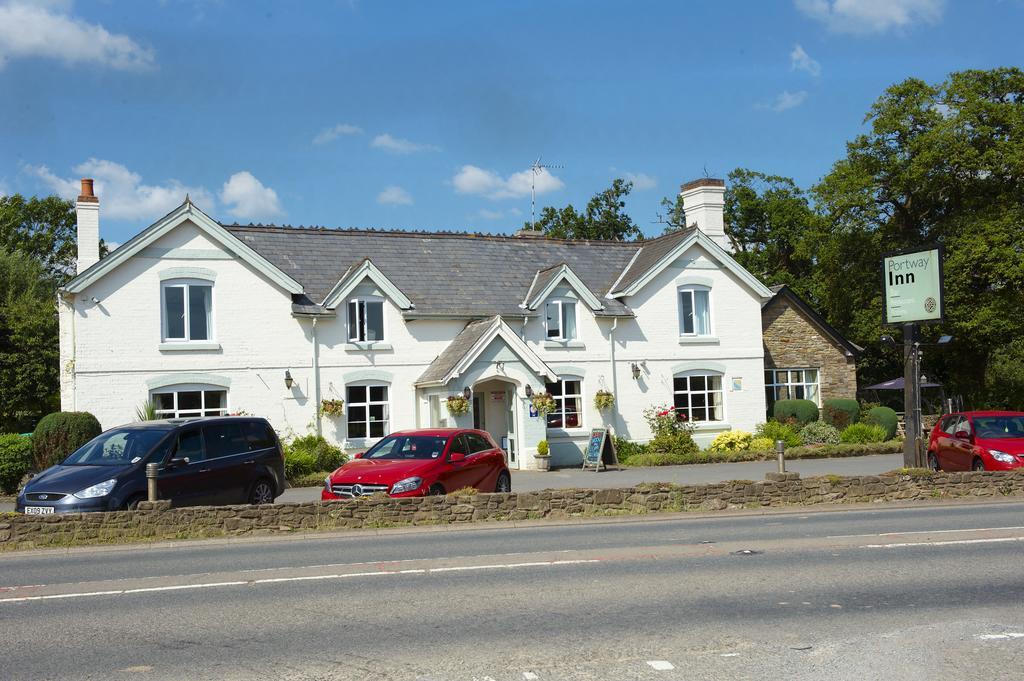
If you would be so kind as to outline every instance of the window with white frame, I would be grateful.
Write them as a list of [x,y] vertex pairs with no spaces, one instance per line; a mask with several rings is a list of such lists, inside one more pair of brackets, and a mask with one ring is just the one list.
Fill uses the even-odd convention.
[[161,287],[162,327],[162,339],[166,342],[208,341],[213,339],[212,318],[212,283],[208,281],[174,280],[163,282]]
[[678,288],[679,306],[679,332],[681,336],[712,336],[710,305],[710,288],[701,286],[687,286]]
[[776,401],[786,399],[809,399],[820,406],[820,374],[818,369],[772,369],[765,371],[766,402],[769,414],[773,413],[773,406]]
[[546,302],[546,339],[551,340],[574,340],[576,336],[576,301],[566,299],[557,299]]
[[724,398],[721,374],[695,373],[674,375],[674,405],[679,419],[694,422],[712,422],[724,420]]
[[582,427],[582,380],[574,377],[560,377],[557,382],[545,384],[547,392],[552,395],[557,407],[546,415],[546,424],[548,428],[560,428],[565,429]]
[[386,384],[347,385],[347,409],[348,437],[353,439],[364,438],[376,438],[383,437],[389,433],[389,407],[388,396],[389,388]]
[[384,340],[384,325],[383,300],[375,298],[355,298],[348,301],[348,338],[350,342],[376,342]]
[[222,387],[183,386],[156,389],[151,392],[151,401],[155,408],[156,416],[160,418],[182,418],[212,416],[222,416],[228,414],[227,390]]

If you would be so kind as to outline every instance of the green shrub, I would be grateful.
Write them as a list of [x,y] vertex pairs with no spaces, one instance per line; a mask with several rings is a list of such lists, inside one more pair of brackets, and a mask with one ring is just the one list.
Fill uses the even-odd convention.
[[775,444],[771,438],[765,437],[756,437],[751,440],[749,447],[749,451],[764,452],[770,452],[774,450]]
[[308,475],[318,470],[322,470],[317,465],[317,461],[316,454],[312,451],[305,449],[294,449],[289,447],[285,453],[285,476],[290,481],[294,480],[300,477]]
[[537,456],[545,457],[549,455],[550,451],[549,445],[546,439],[538,441],[537,448]]
[[37,425],[32,438],[32,446],[33,466],[38,472],[62,461],[79,448],[101,433],[102,429],[96,417],[87,412],[55,412],[43,417]]
[[302,452],[312,456],[314,461],[312,471],[333,471],[348,460],[347,455],[338,447],[332,444],[321,436],[312,433],[293,439],[285,448],[286,461],[294,452]]
[[786,450],[785,455],[787,459],[824,458],[832,458],[899,453],[902,449],[902,440],[890,440],[885,442],[860,444],[854,443],[846,443],[793,447]]
[[0,492],[7,493],[15,493],[23,477],[28,473],[32,465],[32,443],[31,438],[16,434],[1,434],[0,439]]
[[817,406],[812,400],[798,399],[788,399],[786,400],[779,400],[775,402],[773,415],[775,419],[781,422],[787,422],[792,419],[802,426],[819,419],[819,411]]
[[865,400],[860,400],[860,416],[859,421],[863,421],[866,417],[870,410],[871,410],[882,405],[878,402],[871,401]]
[[755,432],[756,437],[770,439],[774,449],[774,441],[782,439],[788,447],[800,446],[801,442],[798,432],[793,426],[774,420],[770,420],[765,423],[758,425]]
[[719,434],[712,442],[708,448],[712,451],[718,452],[729,451],[739,451],[748,449],[753,438],[752,434],[747,432],[736,430],[731,430]]
[[868,411],[867,415],[863,419],[863,423],[879,426],[885,431],[885,437],[882,439],[891,439],[895,437],[897,431],[898,421],[898,417],[895,411],[888,407],[874,407]]
[[691,433],[685,430],[673,431],[666,429],[656,434],[654,438],[647,443],[648,453],[682,455],[698,452],[700,448],[694,440]]
[[880,426],[867,423],[859,423],[846,427],[839,436],[842,443],[880,443],[886,440],[886,431]]
[[860,403],[855,399],[829,399],[824,401],[821,417],[823,421],[839,430],[858,422],[860,419]]
[[622,464],[630,463],[635,456],[648,453],[646,444],[631,441],[614,435],[613,440],[618,460]]
[[840,440],[840,433],[837,428],[823,421],[817,421],[805,425],[799,432],[799,436],[802,444],[806,445],[823,444],[837,444]]

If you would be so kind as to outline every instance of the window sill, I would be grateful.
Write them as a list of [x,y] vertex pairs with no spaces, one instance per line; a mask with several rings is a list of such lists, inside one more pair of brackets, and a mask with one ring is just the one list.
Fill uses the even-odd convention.
[[344,345],[344,350],[349,351],[371,352],[374,351],[389,351],[393,350],[393,346],[390,344],[382,342],[349,342]]
[[163,342],[158,345],[159,351],[164,352],[213,351],[219,351],[222,349],[220,344],[215,342]]
[[585,343],[581,341],[577,340],[560,341],[554,340],[545,340],[543,345],[545,349],[585,349]]
[[547,435],[548,439],[571,439],[591,436],[590,435],[590,430],[583,427],[576,428],[563,429],[559,428],[551,428],[547,430]]
[[710,336],[681,336],[678,340],[679,345],[718,345],[720,342],[718,337]]
[[719,430],[731,430],[732,426],[728,422],[720,421],[702,421],[698,422],[691,422],[695,432]]

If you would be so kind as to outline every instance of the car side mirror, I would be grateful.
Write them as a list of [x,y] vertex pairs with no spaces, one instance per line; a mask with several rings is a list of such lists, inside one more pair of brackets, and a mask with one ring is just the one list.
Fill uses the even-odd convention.
[[466,455],[461,452],[452,452],[450,455],[450,461],[453,463],[461,462],[466,459]]
[[358,452],[353,455],[353,459],[360,459],[364,457],[365,452]]
[[960,430],[962,431],[958,431],[954,434],[954,438],[965,441],[970,441],[970,435],[968,431]]

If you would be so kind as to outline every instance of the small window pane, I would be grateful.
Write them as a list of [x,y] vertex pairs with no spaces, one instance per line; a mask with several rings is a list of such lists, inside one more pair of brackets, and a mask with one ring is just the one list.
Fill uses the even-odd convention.
[[563,337],[568,340],[572,340],[576,338],[576,308],[575,303],[563,303],[562,307],[564,314],[564,333]]
[[205,409],[220,409],[226,407],[226,391],[205,391]]
[[366,328],[366,341],[382,341],[384,336],[383,329],[383,302],[365,302]]
[[559,308],[559,303],[547,303],[546,310],[547,338],[561,338],[561,332]]
[[167,324],[167,338],[181,339],[185,339],[185,304],[184,300],[185,296],[184,287],[175,286],[164,288],[165,300],[165,312]]
[[706,377],[707,381],[707,386],[709,390],[722,390],[722,377],[717,375],[710,375]]
[[705,290],[697,290],[693,292],[694,300],[695,333],[698,335],[710,335],[710,315],[709,292]]
[[350,403],[347,408],[350,423],[355,422],[365,422],[367,419],[367,408],[365,404],[361,405],[357,405]]
[[358,309],[358,304],[355,300],[348,303],[348,330],[349,340],[359,340]]
[[201,410],[201,397],[202,393],[199,391],[190,391],[186,392],[178,392],[178,410]]
[[372,403],[369,407],[369,421],[384,421],[386,417],[386,405],[374,405]]
[[358,423],[350,421],[348,428],[348,438],[365,438],[367,435],[366,426],[366,422]]
[[706,388],[706,376],[690,376],[690,391],[705,390]]
[[372,386],[369,388],[370,400],[372,402],[379,402],[387,400],[387,386]]
[[682,334],[694,334],[694,315],[692,291],[680,291],[680,321]]
[[369,425],[369,433],[371,438],[382,437],[386,434],[386,423],[382,421],[372,421]]
[[687,388],[687,377],[674,377],[673,381],[674,391],[685,391]]
[[158,410],[169,410],[173,411],[174,407],[174,393],[158,393],[153,395],[153,400],[155,405]]
[[366,403],[366,386],[350,386],[347,390],[349,403]]
[[554,383],[546,383],[546,391],[553,396],[560,396],[562,393],[562,389],[561,382]]
[[189,340],[209,340],[209,333],[211,305],[211,298],[212,286],[196,286],[189,286]]

